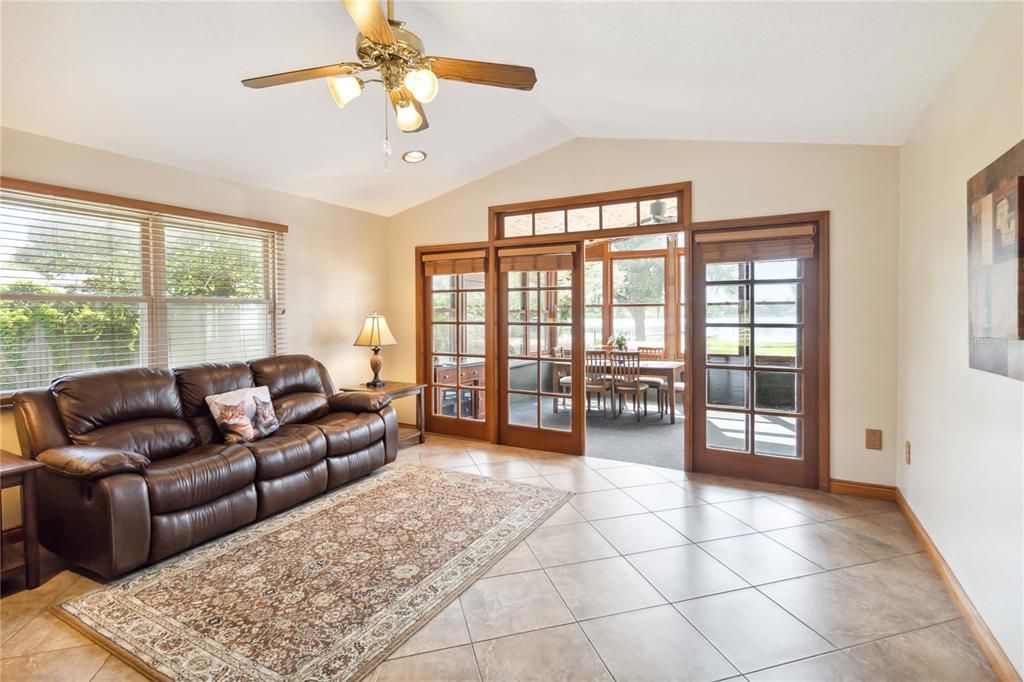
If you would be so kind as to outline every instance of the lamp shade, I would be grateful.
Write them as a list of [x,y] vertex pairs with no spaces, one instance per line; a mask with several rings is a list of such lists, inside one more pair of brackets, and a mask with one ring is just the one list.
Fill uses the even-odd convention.
[[375,348],[390,345],[395,345],[397,342],[392,334],[384,317],[374,312],[366,318],[363,327],[353,345]]

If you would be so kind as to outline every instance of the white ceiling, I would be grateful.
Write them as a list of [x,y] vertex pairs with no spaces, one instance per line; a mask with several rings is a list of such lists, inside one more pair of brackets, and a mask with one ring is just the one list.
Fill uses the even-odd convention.
[[[339,2],[5,2],[2,8],[2,125],[177,167],[387,215],[395,213],[575,137],[742,140],[900,145],[946,76],[958,62],[993,5],[981,3],[740,3],[398,2],[397,15],[422,37],[431,54],[532,65],[540,81],[532,93],[446,82],[427,110],[431,128],[412,136],[391,130],[397,158],[385,174],[381,153],[385,101],[375,85],[342,111],[335,108],[322,81],[308,82],[259,91],[241,87],[241,78],[353,59],[355,29]],[[423,148],[431,157],[413,168],[396,160],[408,148]]]

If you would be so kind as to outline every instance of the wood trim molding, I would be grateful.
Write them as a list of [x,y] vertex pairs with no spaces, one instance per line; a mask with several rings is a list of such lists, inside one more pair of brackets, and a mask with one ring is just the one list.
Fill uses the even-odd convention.
[[859,482],[837,479],[830,479],[830,492],[837,494],[892,501],[896,500],[897,489],[893,486]]
[[14,190],[115,206],[142,211],[172,215],[202,220],[225,223],[284,233],[288,232],[287,225],[159,203],[36,182],[7,177],[0,177],[0,187]]
[[[689,194],[692,186],[691,180],[683,182],[641,187],[579,195],[491,206],[489,212],[503,214],[524,213],[547,209],[557,209],[569,207],[587,206],[632,199],[642,200],[652,197],[662,196],[678,193]],[[685,210],[689,206],[679,206],[680,220],[685,224],[689,224],[689,212]]]
[[951,597],[961,613],[966,625],[974,637],[982,652],[989,662],[998,680],[1005,682],[1021,682],[1021,677],[974,605],[953,572],[928,534],[898,487],[895,492],[896,502],[905,519],[919,539]]

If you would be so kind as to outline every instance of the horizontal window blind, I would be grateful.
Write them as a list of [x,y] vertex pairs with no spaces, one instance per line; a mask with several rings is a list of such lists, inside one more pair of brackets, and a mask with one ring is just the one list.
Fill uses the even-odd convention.
[[173,367],[197,362],[247,359],[283,351],[285,301],[284,231],[49,194],[44,194],[3,186],[0,193],[0,394],[48,384],[53,378],[69,372],[102,367],[135,366]]

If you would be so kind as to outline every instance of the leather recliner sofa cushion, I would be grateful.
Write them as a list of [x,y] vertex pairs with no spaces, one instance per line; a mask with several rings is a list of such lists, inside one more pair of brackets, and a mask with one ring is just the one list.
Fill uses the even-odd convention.
[[197,435],[189,423],[181,419],[147,418],[122,422],[101,427],[84,434],[73,436],[73,440],[80,445],[108,448],[138,453],[154,461],[181,453],[199,444]]
[[366,448],[373,443],[383,439],[386,430],[384,420],[375,412],[359,413],[340,412],[330,414],[310,423],[321,430],[327,441],[327,456],[346,455]]
[[328,414],[330,410],[327,399],[327,391],[317,361],[307,355],[283,355],[251,361],[249,365],[256,385],[267,387],[270,392],[276,416],[281,424],[307,423]]
[[256,463],[256,481],[278,478],[308,467],[324,459],[327,454],[327,443],[325,437],[317,427],[308,425],[289,425],[280,427],[272,436],[245,444],[246,448],[254,454]]
[[243,362],[228,362],[224,363],[203,363],[176,368],[174,371],[179,389],[184,416],[196,431],[202,444],[223,442],[223,436],[211,414],[206,401],[206,397],[244,388],[250,388],[255,385],[249,366]]
[[255,481],[256,461],[254,456],[245,446],[214,444],[198,447],[187,452],[152,463],[143,473],[148,489],[151,514],[162,514],[191,508],[207,503],[235,492]]
[[199,444],[195,432],[184,419],[174,374],[168,369],[126,368],[83,373],[59,378],[50,387],[59,413],[72,442],[81,445],[93,445],[135,452],[154,460],[178,454]]

